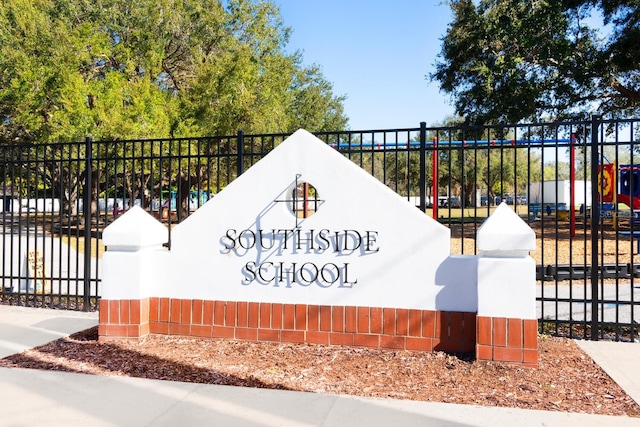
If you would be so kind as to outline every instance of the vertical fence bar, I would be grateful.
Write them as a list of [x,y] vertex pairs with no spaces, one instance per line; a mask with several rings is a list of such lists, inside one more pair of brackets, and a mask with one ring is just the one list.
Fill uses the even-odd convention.
[[420,142],[420,172],[419,185],[420,197],[419,201],[420,205],[420,210],[424,213],[426,209],[426,122],[420,122],[420,136],[419,134]]
[[86,175],[83,199],[84,237],[84,293],[83,291],[84,300],[83,311],[89,311],[90,307],[90,298],[91,246],[91,214],[92,192],[92,177],[93,173],[92,168],[92,137],[88,136],[85,140],[85,171]]
[[432,164],[432,189],[433,193],[432,214],[433,219],[437,220],[438,218],[439,189],[438,186],[438,140],[436,135],[433,139]]
[[599,159],[598,150],[598,135],[600,116],[593,114],[591,124],[591,182],[592,186],[591,191],[591,271],[590,279],[591,283],[591,306],[592,310],[591,317],[591,340],[598,341],[598,288],[599,270],[598,266],[599,222],[600,215],[599,208],[599,199],[598,164]]
[[571,239],[575,238],[576,234],[576,226],[575,203],[575,185],[576,181],[575,158],[575,136],[572,131],[570,134],[570,200],[570,227]]
[[238,130],[237,135],[237,176],[240,176],[244,171],[244,134],[243,130]]

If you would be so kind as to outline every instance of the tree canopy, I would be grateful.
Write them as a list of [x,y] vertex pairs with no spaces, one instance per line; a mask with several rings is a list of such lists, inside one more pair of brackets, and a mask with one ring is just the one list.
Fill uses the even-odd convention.
[[[469,123],[487,123],[573,119],[581,118],[593,113],[607,114],[615,118],[640,112],[640,1],[631,0],[449,0],[454,17],[442,39],[442,48],[430,79],[439,82],[441,90],[452,97],[457,113]],[[604,26],[598,24],[600,17]]]
[[81,140],[88,134],[99,140],[232,134],[241,128],[247,133],[285,132],[305,127],[312,131],[344,129],[348,124],[343,109],[344,97],[335,95],[318,66],[303,66],[300,53],[288,54],[285,49],[290,31],[283,23],[277,7],[269,1],[239,0],[0,0],[0,143]]

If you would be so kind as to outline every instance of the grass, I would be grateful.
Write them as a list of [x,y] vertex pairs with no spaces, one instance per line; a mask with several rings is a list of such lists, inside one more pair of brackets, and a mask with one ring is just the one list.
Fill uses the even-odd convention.
[[[66,244],[71,247],[79,253],[84,253],[85,249],[85,237],[79,237],[71,236],[64,234],[60,236],[62,241]],[[91,256],[98,259],[102,258],[105,251],[104,245],[102,243],[101,239],[92,238],[90,239],[91,247]]]
[[[458,219],[471,222],[485,219],[493,213],[497,207],[493,206],[489,207],[485,206],[479,207],[457,208],[438,208],[438,219]],[[528,207],[525,205],[517,205],[516,210],[517,214],[526,219],[528,215]],[[428,216],[433,217],[433,208],[428,208],[424,211]]]

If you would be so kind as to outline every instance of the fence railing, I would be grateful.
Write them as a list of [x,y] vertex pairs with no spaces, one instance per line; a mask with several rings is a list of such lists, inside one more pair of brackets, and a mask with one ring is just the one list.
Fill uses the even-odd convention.
[[[640,169],[636,141],[639,120],[602,120],[596,117],[588,121],[467,127],[428,127],[423,123],[417,128],[357,131],[321,132],[317,136],[424,212],[452,229],[452,253],[457,254],[476,254],[475,236],[479,228],[498,203],[507,202],[537,233],[538,249],[532,254],[538,265],[538,308],[541,331],[583,338],[636,339],[639,301],[635,283],[640,275],[640,218],[634,210],[640,211]],[[288,134],[246,135],[240,130],[236,135],[216,137],[117,141],[87,141],[74,143],[2,146],[2,195],[2,260],[0,300],[4,303],[89,310],[95,309],[100,295],[102,245],[100,239],[103,228],[130,207],[137,204],[170,226],[183,220],[282,142]]]

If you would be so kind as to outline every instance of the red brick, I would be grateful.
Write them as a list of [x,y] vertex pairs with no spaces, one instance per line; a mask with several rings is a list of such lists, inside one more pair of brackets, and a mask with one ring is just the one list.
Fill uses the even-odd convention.
[[524,348],[529,349],[538,349],[538,323],[536,319],[525,319],[523,323],[523,332],[524,338],[523,340],[524,344]]
[[310,331],[306,333],[306,342],[310,343],[328,345],[329,343],[329,333],[327,332],[314,331],[312,332]]
[[477,317],[476,313],[471,313],[467,312],[463,314],[463,340],[473,342],[475,347],[476,335],[476,327]]
[[295,304],[295,330],[307,330],[308,325],[307,322],[307,306],[304,304]]
[[187,323],[192,323],[192,300],[184,299],[185,300],[181,300],[181,312],[180,323],[186,324]]
[[422,335],[422,311],[413,309],[409,311],[409,317],[408,336],[419,337]]
[[357,307],[356,312],[357,310],[357,332],[366,333],[370,332],[370,312],[368,307]]
[[259,327],[262,329],[271,329],[271,312],[272,308],[271,303],[260,303],[260,316]]
[[125,299],[121,300],[120,301],[120,324],[124,325],[128,325],[131,324],[131,300]]
[[256,341],[258,336],[258,332],[257,328],[248,328],[237,327],[235,333],[235,338],[245,340],[249,340]]
[[332,306],[332,325],[331,332],[344,332],[345,328],[344,311],[344,306]]
[[[507,341],[507,325],[506,318],[501,318],[493,317],[493,347],[506,347]],[[495,358],[495,351],[494,356]]]
[[149,322],[150,302],[151,301],[147,298],[140,300],[140,319],[140,323],[145,324]]
[[292,304],[283,304],[283,329],[291,330],[295,329],[295,306]]
[[150,322],[149,325],[150,329],[150,333],[153,333],[163,335],[168,335],[169,333],[169,324],[165,322]]
[[409,309],[396,309],[396,334],[404,336],[408,335]]
[[383,308],[383,333],[387,335],[393,335],[397,332],[395,330],[396,320],[396,310],[392,308]]
[[118,300],[109,300],[109,323],[115,325],[121,324],[120,319],[120,301]]
[[218,338],[228,338],[233,339],[235,336],[235,327],[219,326],[214,325],[213,327],[212,336]]
[[493,360],[493,347],[489,345],[477,345],[476,348],[476,359],[479,360]]
[[374,334],[354,334],[354,345],[359,346],[379,348],[380,344],[380,335]]
[[331,307],[329,306],[320,306],[320,330],[323,331],[331,331],[331,318],[332,314]]
[[433,338],[433,350],[445,352],[450,353],[461,352],[461,341],[457,340],[442,338]]
[[329,335],[330,345],[343,345],[354,346],[354,334],[332,332]]
[[150,327],[149,323],[144,323],[140,325],[139,324],[140,332],[140,336],[143,337],[149,335],[150,331]]
[[395,336],[383,335],[380,338],[380,347],[384,348],[397,349],[405,349],[405,343],[406,337]]
[[445,339],[449,338],[449,313],[442,311],[436,311],[435,316],[435,333],[434,337],[437,338]]
[[236,302],[232,301],[226,301],[225,304],[225,326],[229,327],[233,327],[237,326],[237,316],[236,318],[237,310],[237,306]]
[[246,302],[238,302],[237,305],[237,321],[236,326],[241,327],[247,327],[248,325],[248,318],[249,320],[248,311],[248,303]]
[[150,306],[149,309],[149,319],[154,321],[158,321],[160,317],[160,302],[159,298],[154,297],[149,299]]
[[524,349],[523,352],[523,363],[528,364],[538,364],[538,360],[539,354],[538,350]]
[[130,319],[130,300],[120,300],[120,324],[127,325],[131,324]]
[[206,325],[213,325],[214,309],[214,301],[209,300],[205,300],[203,304],[203,324]]
[[407,337],[406,342],[406,346],[407,350],[422,351],[433,351],[433,338],[411,337]]
[[283,304],[279,303],[274,303],[272,304],[271,327],[273,329],[283,329]]
[[181,319],[180,314],[180,309],[181,307],[180,300],[176,299],[170,299],[169,302],[169,322],[172,323],[180,323]]
[[191,334],[191,325],[189,324],[183,324],[169,323],[169,334],[171,335],[190,336]]
[[476,344],[475,340],[461,340],[460,343],[460,352],[473,352],[475,349]]
[[309,331],[319,331],[319,306],[315,305],[307,305],[307,320],[308,324],[307,329]]
[[305,331],[283,330],[281,333],[281,341],[283,342],[287,342],[302,343],[306,341],[304,341],[305,335]]
[[109,323],[109,301],[107,300],[101,299],[99,303],[99,322],[100,324],[104,324]]
[[159,301],[160,312],[159,321],[162,322],[169,322],[170,303],[170,299],[166,298],[161,298]]
[[203,324],[204,301],[199,299],[195,299],[197,300],[192,300],[192,308],[191,312],[192,314],[192,318],[191,323],[199,325]]
[[259,305],[261,305],[257,302],[250,302],[248,306],[249,311],[249,315],[248,326],[253,328],[257,328],[259,325],[259,314],[260,316]]
[[[134,324],[141,324],[141,304],[144,305],[148,300],[143,301],[139,300],[130,300],[129,305],[129,323]],[[144,310],[147,311],[149,310]]]
[[128,330],[128,326],[126,325],[118,325],[110,324],[112,325],[107,325],[107,331],[106,335],[112,337],[127,337]]
[[226,309],[226,305],[224,301],[215,301],[214,306],[213,325],[219,325],[221,326],[225,324],[226,312],[225,314]]
[[352,306],[345,306],[345,332],[357,332],[357,311],[356,307]]
[[139,325],[134,325],[128,324],[130,325],[126,325],[127,329],[126,337],[140,337]]
[[481,316],[477,318],[477,344],[484,345],[493,346],[493,328],[492,317],[487,317]]
[[375,334],[382,334],[383,330],[383,308],[373,307],[370,310],[369,328],[369,332]]
[[523,358],[523,350],[520,348],[495,347],[494,348],[494,361],[515,362],[522,362]]
[[105,323],[101,324],[99,324],[98,329],[99,340],[103,339],[102,338],[107,336],[107,326],[109,326]]
[[449,312],[449,337],[452,339],[461,339],[463,335],[463,314],[460,312]]
[[431,338],[435,337],[435,324],[436,312],[431,310],[424,310],[422,313],[422,336],[425,337]]
[[279,330],[269,329],[258,329],[258,340],[261,341],[279,342],[280,340],[280,332]]
[[210,325],[192,325],[191,328],[191,335],[197,337],[205,337],[210,338],[212,337],[213,327]]
[[523,346],[523,323],[522,319],[511,319],[513,318],[507,320],[508,324],[507,347],[522,348]]

